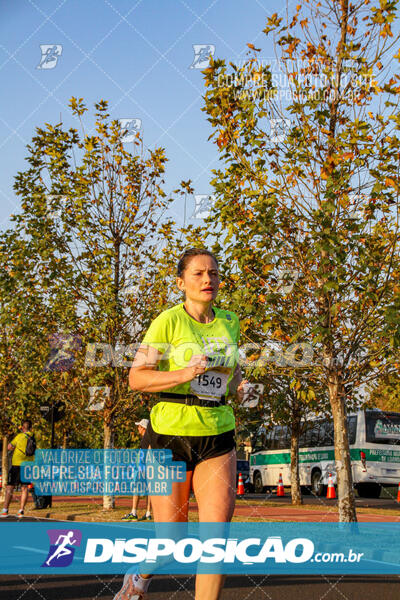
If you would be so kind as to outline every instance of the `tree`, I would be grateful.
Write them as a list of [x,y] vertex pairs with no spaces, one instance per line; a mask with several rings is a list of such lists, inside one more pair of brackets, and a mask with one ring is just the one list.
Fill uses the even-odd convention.
[[[280,275],[272,286],[274,292],[281,297],[280,303],[272,302],[266,303],[265,289],[267,283],[264,277],[271,269],[271,264],[263,264],[260,252],[250,248],[239,240],[234,250],[234,260],[226,259],[227,248],[222,248],[219,238],[212,247],[220,263],[221,287],[217,305],[226,306],[238,314],[241,324],[241,347],[239,360],[247,378],[254,384],[261,384],[263,388],[259,402],[254,406],[242,405],[234,401],[237,437],[253,437],[257,432],[258,428],[268,420],[290,426],[291,436],[291,488],[292,504],[302,504],[299,471],[299,438],[304,426],[304,421],[310,414],[325,413],[327,409],[327,394],[313,373],[312,348],[306,341],[311,333],[307,318],[307,297],[302,294],[290,294],[293,284]],[[206,220],[207,226],[194,228],[190,226],[185,230],[186,237],[206,245],[206,239],[215,229],[215,211]],[[239,226],[244,223],[240,219]],[[189,187],[188,192],[194,191]]]
[[[103,420],[103,444],[105,449],[113,448],[119,419],[125,418],[127,405],[142,411],[137,394],[127,393],[127,370],[123,360],[127,351],[132,359],[135,349],[131,339],[137,340],[166,295],[166,280],[158,275],[173,258],[166,250],[174,238],[173,221],[158,222],[171,201],[162,189],[166,158],[162,147],[145,152],[139,136],[134,139],[131,152],[124,147],[124,132],[117,121],[109,121],[106,100],[96,103],[94,134],[86,133],[83,118],[86,108],[82,99],[72,98],[70,104],[74,116],[81,122],[81,134],[73,126],[66,130],[61,123],[38,127],[29,147],[28,168],[16,176],[14,188],[21,200],[22,212],[13,218],[19,237],[28,240],[30,252],[35,256],[36,270],[40,276],[47,308],[56,326],[52,333],[69,338],[79,335],[83,348],[93,348],[92,358],[74,362],[74,370],[53,368],[47,377],[49,384],[62,386],[60,376],[64,370],[70,389],[76,388],[75,411],[86,410],[89,395],[87,388],[82,392],[81,385],[103,388],[105,399],[104,409],[100,412]],[[97,353],[100,348],[107,348],[107,355],[98,369]],[[104,497],[104,508],[114,507],[113,497]],[[122,346],[123,351],[118,360],[114,360]],[[79,369],[84,370],[84,377],[79,376]],[[69,411],[75,407],[70,401]]]
[[368,400],[368,407],[373,408],[378,408],[385,411],[389,411],[400,412],[400,380],[398,374],[392,374],[385,375],[378,379],[374,388],[370,390],[370,396]]
[[[306,335],[289,333],[289,344],[301,339],[312,345],[315,359],[307,381],[323,383],[329,397],[334,426],[340,521],[355,521],[356,517],[346,418],[347,406],[358,399],[360,386],[393,369],[399,343],[400,266],[398,249],[399,151],[398,75],[393,72],[393,48],[396,43],[391,27],[396,15],[396,2],[356,2],[325,0],[300,2],[284,24],[276,14],[269,18],[264,33],[273,36],[282,71],[287,80],[288,101],[279,97],[271,67],[257,60],[258,49],[251,46],[251,57],[241,66],[215,59],[205,71],[206,92],[204,109],[213,128],[212,137],[219,147],[223,166],[215,171],[214,185],[217,196],[212,218],[227,227],[223,243],[227,248],[227,261],[238,268],[243,284],[238,291],[251,318],[263,312],[261,302],[270,316],[269,329],[284,340],[285,329],[280,325],[290,315],[288,297],[301,302],[306,330]],[[276,283],[288,277],[295,283],[287,294],[276,293]],[[277,124],[286,126],[277,133]]]
[[14,436],[24,418],[30,418],[35,424],[35,433],[40,441],[40,430],[37,426],[40,419],[39,406],[33,393],[34,388],[42,385],[43,374],[38,366],[36,359],[43,350],[43,333],[49,324],[49,316],[45,309],[35,273],[35,259],[27,250],[27,244],[12,231],[8,230],[0,234],[0,404],[0,432],[2,439],[2,468],[3,480],[2,493],[4,494],[7,481],[8,465],[8,454],[7,447],[10,437]]
[[35,271],[35,259],[30,253],[27,243],[14,232],[6,231],[0,235],[0,375],[0,403],[1,409],[0,426],[4,436],[13,433],[23,418],[29,417],[35,420],[39,415],[38,405],[34,396],[35,388],[43,386],[43,373],[39,365],[43,354],[46,350],[45,337],[46,331],[54,325],[44,303]]

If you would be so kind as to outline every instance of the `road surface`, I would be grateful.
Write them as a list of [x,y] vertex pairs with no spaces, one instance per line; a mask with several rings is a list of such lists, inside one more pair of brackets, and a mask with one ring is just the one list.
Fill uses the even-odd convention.
[[[287,576],[281,575],[267,576],[246,576],[228,576],[220,600],[377,600],[397,600],[400,596],[400,576],[340,576],[336,575],[318,576]],[[111,600],[121,585],[122,576],[56,576],[2,575],[0,579],[0,600]],[[151,584],[148,596],[148,600],[194,600],[194,576],[157,576]]]

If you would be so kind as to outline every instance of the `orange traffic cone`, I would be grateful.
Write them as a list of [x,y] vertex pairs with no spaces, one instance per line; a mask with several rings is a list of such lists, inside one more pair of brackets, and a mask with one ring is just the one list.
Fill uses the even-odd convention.
[[285,496],[284,488],[283,484],[282,475],[281,472],[279,475],[279,479],[277,489],[277,495],[278,497],[282,497]]
[[400,482],[398,485],[397,501],[399,504],[400,502]]
[[244,495],[245,491],[244,489],[244,485],[242,475],[240,472],[238,478],[237,495]]
[[336,498],[336,494],[334,485],[332,480],[332,476],[330,472],[329,475],[327,492],[327,494],[326,498],[329,499],[334,499]]

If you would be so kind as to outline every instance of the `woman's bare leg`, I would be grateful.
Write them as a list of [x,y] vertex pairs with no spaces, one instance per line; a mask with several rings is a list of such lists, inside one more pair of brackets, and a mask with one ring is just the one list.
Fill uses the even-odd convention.
[[[153,513],[154,522],[187,522],[188,518],[189,492],[190,494],[191,484],[192,472],[186,472],[186,482],[172,482],[172,491],[170,495],[166,496],[149,496]],[[150,573],[140,575],[145,579],[151,577]]]
[[[188,513],[189,497],[191,486],[192,472],[186,472],[186,482],[172,482],[172,493],[168,496],[149,496],[153,512],[154,522],[186,522],[188,519]],[[132,594],[133,584],[128,581],[126,587],[125,594],[122,592],[123,588],[115,598],[119,600],[124,600]],[[149,574],[141,574],[142,579],[148,579],[153,576]]]
[[150,500],[153,512],[154,520],[156,522],[184,522],[188,520],[189,495],[191,486],[192,472],[190,471],[186,473],[186,482],[172,482],[172,493],[167,496],[150,496]]
[[[168,522],[188,522],[188,503],[191,484],[191,480],[192,472],[187,472],[186,482],[172,482],[172,493],[168,496],[149,496],[149,498],[153,512],[153,518],[154,522],[159,522],[163,523]],[[142,574],[141,576],[145,579],[151,578],[152,574]]]
[[[236,452],[233,448],[228,454],[206,460],[196,465],[193,474],[193,489],[198,504],[199,516],[199,522],[230,522],[234,511],[236,496]],[[196,574],[196,589],[195,600],[218,600],[226,576],[221,574]]]

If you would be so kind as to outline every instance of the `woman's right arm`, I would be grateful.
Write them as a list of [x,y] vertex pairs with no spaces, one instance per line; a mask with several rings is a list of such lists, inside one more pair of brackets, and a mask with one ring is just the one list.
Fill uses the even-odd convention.
[[153,393],[161,391],[192,380],[198,375],[204,373],[206,369],[206,355],[194,355],[189,362],[187,367],[173,371],[159,371],[157,368],[163,354],[153,347],[145,345],[141,345],[138,349],[132,364],[129,375],[129,385],[132,390]]

